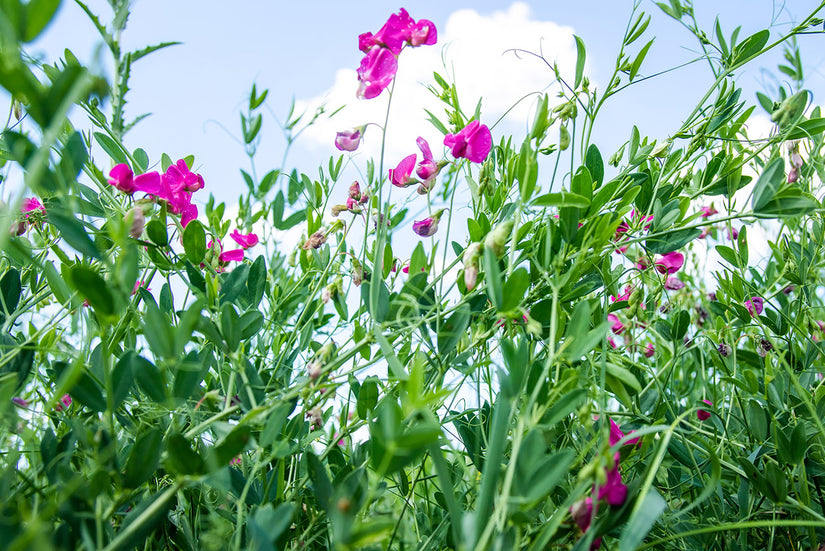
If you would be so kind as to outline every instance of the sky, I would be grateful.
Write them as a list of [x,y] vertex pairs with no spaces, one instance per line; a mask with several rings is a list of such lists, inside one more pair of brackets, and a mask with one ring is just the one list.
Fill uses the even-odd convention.
[[[231,4],[212,0],[136,0],[123,41],[127,49],[165,41],[179,41],[183,44],[154,53],[133,65],[127,118],[152,112],[126,136],[127,147],[146,149],[153,164],[166,152],[172,159],[195,154],[195,165],[216,197],[232,205],[244,187],[239,168],[250,169],[240,139],[239,111],[244,110],[251,85],[269,90],[257,163],[258,175],[280,166],[284,145],[279,127],[294,99],[297,109],[311,112],[324,103],[329,111],[344,105],[343,111],[303,133],[286,164],[312,176],[336,151],[333,146],[334,132],[368,122],[383,122],[387,93],[368,101],[356,99],[356,69],[362,56],[357,47],[357,34],[377,31],[397,5],[358,0],[347,2],[276,2],[245,0]],[[406,155],[416,152],[415,137],[425,136],[440,154],[441,135],[427,123],[423,108],[439,109],[426,88],[434,70],[445,74],[444,63],[453,68],[462,103],[469,112],[482,96],[482,121],[491,125],[523,96],[542,91],[554,92],[552,71],[535,57],[514,54],[512,49],[540,50],[570,76],[577,58],[573,34],[582,38],[587,48],[586,75],[597,89],[603,87],[613,68],[618,47],[633,5],[630,1],[437,2],[433,0],[411,0],[404,5],[413,18],[433,20],[439,32],[438,45],[405,50],[401,56],[389,125],[385,165],[391,167]],[[606,158],[626,140],[634,123],[644,135],[661,140],[676,129],[712,80],[706,65],[697,63],[630,88],[607,106],[593,136]],[[726,35],[741,24],[740,38],[766,27],[773,27],[772,36],[807,14],[817,3],[807,0],[783,4],[766,0],[695,0],[695,13],[701,25],[709,31],[717,14]],[[91,23],[74,2],[64,1],[54,22],[28,52],[52,62],[67,48],[98,72],[111,73],[106,53]],[[641,2],[641,9],[653,16],[647,32],[629,51],[634,55],[648,39],[656,37],[641,74],[652,74],[697,58],[697,40],[651,2]],[[825,85],[820,69],[824,56],[817,34],[802,40],[803,58],[815,102],[821,103]],[[775,96],[777,81],[763,70],[773,70],[781,52],[736,77],[750,101],[758,89]],[[529,128],[535,96],[530,96],[493,130],[494,142],[507,133],[515,133],[518,143]],[[380,152],[380,134],[371,127],[353,163],[363,168],[367,158]],[[105,1],[90,0],[89,5],[105,22],[112,16]],[[77,126],[88,127],[79,109],[72,117]]]

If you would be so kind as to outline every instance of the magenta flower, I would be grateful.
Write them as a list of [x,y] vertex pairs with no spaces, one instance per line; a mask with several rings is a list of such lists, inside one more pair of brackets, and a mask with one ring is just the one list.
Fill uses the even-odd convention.
[[488,156],[492,148],[492,137],[489,128],[475,119],[456,134],[447,134],[444,139],[444,145],[450,148],[454,158],[466,158],[473,162],[479,163],[484,161]]
[[398,187],[405,187],[416,182],[411,176],[416,160],[416,155],[413,154],[406,157],[398,164],[396,168],[389,171],[389,178],[392,184]]
[[628,223],[623,220],[617,227],[615,233],[614,239],[618,240],[626,233],[630,231],[630,227]]
[[222,244],[219,239],[214,243],[211,239],[207,245],[207,249],[214,250],[215,245],[217,247],[218,255],[218,260],[222,265],[232,261],[239,262],[244,259],[244,249],[236,249],[225,251],[224,252]]
[[12,401],[16,406],[24,408],[28,407],[29,404],[28,401],[20,397],[14,397],[13,396]]
[[624,289],[623,293],[617,296],[610,295],[611,302],[624,301],[629,300],[630,296],[633,291],[633,287],[631,285],[627,285]]
[[395,56],[399,55],[405,44],[415,47],[422,45],[431,45],[437,43],[437,31],[435,25],[430,21],[423,19],[416,22],[403,7],[397,14],[392,14],[382,28],[374,35],[368,32],[359,35],[359,49],[366,54],[374,45],[382,46],[390,50]]
[[342,151],[347,151],[351,152],[356,150],[359,147],[363,134],[364,127],[360,127],[350,130],[337,132],[335,140],[335,144],[336,148]]
[[425,237],[429,237],[435,234],[438,229],[438,223],[443,212],[443,209],[438,211],[433,215],[422,220],[413,222],[413,231],[420,236]]
[[198,211],[197,206],[190,202],[191,203],[185,204],[181,207],[181,225],[185,228],[189,222],[198,218]]
[[713,215],[718,213],[713,204],[710,205],[701,207],[700,209],[702,213],[702,218],[707,218]]
[[397,71],[398,65],[396,56],[389,49],[376,45],[371,48],[362,60],[357,72],[359,84],[356,95],[360,99],[371,99],[378,96],[391,82]]
[[787,178],[787,183],[791,184],[797,182],[799,177],[799,172],[798,168],[794,167],[792,167],[788,173]]
[[613,469],[607,472],[607,479],[604,485],[600,486],[598,492],[598,500],[604,499],[610,506],[620,506],[625,502],[627,495],[627,487],[622,481],[618,466],[618,461]]
[[139,175],[136,178],[128,165],[121,163],[111,169],[108,183],[122,192],[130,195],[137,191],[154,195],[158,193],[161,187],[161,180],[160,175],[155,171]]
[[626,327],[619,319],[615,314],[610,313],[607,317],[608,321],[612,322],[611,328],[612,332],[616,334],[620,334],[624,331]]
[[21,212],[25,214],[27,219],[29,213],[37,211],[43,214],[46,212],[45,208],[41,202],[36,198],[25,198],[21,206]]
[[416,172],[417,175],[423,182],[424,187],[428,190],[431,186],[431,184],[439,172],[439,168],[435,161],[427,141],[423,137],[418,137],[416,142],[422,153],[423,159],[418,165]]
[[433,22],[421,18],[412,28],[409,43],[411,46],[416,47],[422,45],[434,45],[437,41],[437,30]]
[[656,269],[661,273],[673,274],[680,270],[684,263],[684,254],[677,252],[672,252],[660,256],[655,262]]
[[570,508],[571,516],[582,532],[586,532],[589,529],[593,515],[593,502],[591,497],[588,497],[575,503]]
[[764,299],[760,297],[756,296],[750,299],[745,301],[744,305],[752,317],[759,315],[763,312],[764,304]]
[[643,223],[647,223],[644,227],[645,230],[649,230],[654,217],[653,215],[649,215],[645,218],[641,213],[637,213],[633,208],[630,215],[633,220],[639,219]]
[[651,343],[647,343],[643,353],[646,358],[650,358],[654,356],[655,354],[655,348],[653,344]]
[[59,412],[66,408],[70,407],[72,404],[72,397],[68,394],[64,394],[61,398],[57,405],[56,403],[54,410]]
[[739,232],[736,228],[731,228],[728,233],[728,236],[731,241],[734,241],[738,239]]
[[666,278],[664,285],[665,288],[669,290],[679,290],[685,287],[685,283],[679,279],[671,276]]
[[[609,442],[610,446],[616,445],[620,440],[626,436],[617,423],[611,419],[609,419],[610,427]],[[638,438],[631,439],[625,442],[625,445],[641,445],[640,437],[636,437]],[[626,434],[631,434],[634,432],[632,431]]]
[[174,165],[170,165],[166,171],[165,176],[167,183],[173,192],[185,191],[188,192],[196,192],[204,187],[204,181],[201,175],[191,172],[183,159],[179,159]]
[[[710,412],[703,409],[697,409],[697,417],[700,421],[704,421],[710,418],[711,414]],[[711,401],[705,399],[703,402],[709,406],[713,406]]]
[[237,229],[231,233],[230,237],[244,249],[247,249],[255,245],[260,241],[258,237],[255,233],[241,234]]

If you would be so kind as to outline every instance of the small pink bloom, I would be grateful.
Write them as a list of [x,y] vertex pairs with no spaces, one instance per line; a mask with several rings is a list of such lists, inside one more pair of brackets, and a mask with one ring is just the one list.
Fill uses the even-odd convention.
[[[609,443],[611,447],[612,446],[616,445],[620,440],[626,436],[617,423],[611,419],[609,419],[610,425]],[[631,439],[625,442],[625,445],[641,445],[640,437],[636,437],[638,438]],[[626,434],[631,434],[634,432],[632,431]]]
[[703,239],[707,237],[713,229],[713,226],[707,226],[702,229],[702,230],[699,236],[698,237],[699,239]]
[[234,249],[220,253],[219,258],[220,263],[236,262],[241,262],[244,258],[244,253],[243,249]]
[[791,184],[797,182],[799,177],[799,171],[796,167],[792,167],[787,176],[787,183]]
[[703,218],[707,218],[713,215],[718,213],[713,204],[710,205],[701,207],[702,217]]
[[615,232],[614,239],[618,240],[626,233],[630,231],[630,227],[628,223],[623,220],[617,227]]
[[196,205],[192,203],[182,204],[180,215],[181,213],[181,224],[184,228],[193,220],[197,219],[198,214],[198,210]]
[[736,228],[731,228],[728,233],[728,236],[731,241],[734,241],[738,239],[739,232]]
[[653,344],[651,343],[647,343],[645,349],[643,353],[645,357],[649,358],[654,356],[655,354],[655,348]]
[[201,175],[191,172],[183,159],[179,159],[174,165],[169,166],[165,174],[167,182],[174,192],[183,191],[192,192],[196,192],[204,187],[204,181]]
[[750,299],[745,301],[744,305],[752,317],[759,315],[763,312],[764,304],[764,299],[760,297],[756,296]]
[[429,183],[437,176],[439,169],[436,163],[426,140],[422,137],[418,137],[416,142],[422,153],[423,159],[418,165],[416,172],[419,178],[425,182],[425,186],[429,189]]
[[648,269],[650,265],[649,263],[649,259],[646,257],[639,257],[636,262],[635,264],[636,268],[640,270],[644,270]]
[[128,165],[121,163],[112,168],[108,182],[122,192],[130,195],[137,191],[154,195],[158,193],[161,187],[160,176],[156,171],[147,173],[134,177],[133,172]]
[[438,223],[443,212],[443,208],[432,215],[422,220],[413,222],[413,231],[420,236],[425,237],[429,237],[435,234],[438,229]]
[[669,290],[679,290],[685,287],[685,283],[679,279],[675,277],[669,276],[671,277],[667,277],[665,282],[664,287]]
[[582,532],[585,532],[589,529],[593,515],[593,502],[591,497],[588,497],[575,503],[570,508],[571,516]]
[[622,481],[617,462],[613,469],[608,471],[606,483],[600,487],[598,491],[598,499],[604,499],[610,506],[621,506],[625,502],[627,495],[627,487]]
[[24,213],[27,219],[30,212],[38,212],[44,214],[46,213],[45,207],[43,205],[37,198],[25,198],[21,206],[21,212]]
[[144,280],[139,280],[135,282],[131,295],[133,295],[137,293],[138,289],[144,286],[145,284]]
[[651,226],[650,222],[652,223],[653,219],[653,215],[649,215],[645,218],[641,213],[637,213],[633,208],[630,215],[634,221],[638,219],[643,223],[647,223],[643,228],[648,231]]
[[68,394],[64,394],[54,409],[59,412],[66,408],[70,407],[72,404],[72,397]]
[[675,273],[681,269],[684,263],[684,254],[677,252],[672,252],[660,256],[655,263],[656,268],[660,273],[665,274],[663,273],[671,274]]
[[487,158],[492,148],[492,137],[489,128],[475,119],[456,134],[447,134],[444,139],[444,145],[450,148],[454,158],[466,158],[472,162],[481,163]]
[[801,168],[804,162],[801,156],[798,151],[793,151],[790,156],[790,162],[793,168]]
[[241,457],[237,456],[230,460],[230,465],[237,466],[242,464],[242,460]]
[[[711,414],[710,412],[702,409],[698,409],[697,413],[697,417],[700,421],[704,421],[710,418]],[[702,401],[709,406],[713,406],[712,402],[706,399]]]
[[412,28],[409,40],[409,44],[414,47],[422,45],[434,45],[437,41],[437,30],[435,26],[431,21],[424,19],[420,19]]
[[611,302],[624,301],[629,300],[630,295],[633,291],[633,287],[631,285],[627,285],[624,290],[622,294],[615,296],[611,295],[610,298]]
[[607,317],[608,321],[612,322],[611,328],[612,332],[616,334],[620,334],[624,331],[626,327],[619,319],[615,314],[610,313]]
[[414,166],[415,168],[416,155],[413,154],[406,157],[398,164],[396,168],[389,171],[389,178],[392,184],[398,187],[405,187],[415,182],[411,177]]
[[357,72],[359,84],[356,95],[360,99],[371,99],[378,96],[391,82],[397,71],[398,65],[396,56],[389,49],[376,45],[369,49],[366,56],[362,60]]
[[617,346],[613,338],[612,337],[608,337],[607,341],[609,346],[614,349],[617,349]]
[[22,398],[18,397],[12,397],[12,402],[19,407],[25,408],[29,405],[28,401]]
[[230,237],[244,249],[247,249],[259,243],[259,239],[255,233],[241,234],[237,229],[231,233]]
[[351,130],[337,132],[335,140],[335,144],[336,148],[342,151],[347,151],[351,152],[357,149],[363,136],[363,127],[359,127]]
[[321,247],[326,241],[326,236],[321,232],[316,232],[312,234],[302,246],[303,250],[316,249]]

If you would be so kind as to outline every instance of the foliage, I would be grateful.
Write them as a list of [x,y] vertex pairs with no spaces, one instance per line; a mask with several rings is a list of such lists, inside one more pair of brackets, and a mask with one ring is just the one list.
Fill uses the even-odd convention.
[[[599,114],[610,97],[644,79],[650,17],[634,7],[611,78],[600,91],[585,76],[585,43],[577,38],[578,62],[572,80],[548,59],[549,77],[562,85],[560,96],[538,95],[532,129],[523,139],[492,134],[481,111],[464,111],[450,77],[435,73],[430,87],[445,107],[428,118],[445,136],[446,150],[419,143],[425,160],[405,159],[387,174],[384,158],[368,162],[358,185],[342,181],[348,152],[307,173],[286,166],[256,168],[267,91],[252,87],[240,130],[252,168],[240,171],[247,188],[235,210],[209,197],[204,214],[187,210],[200,187],[194,158],[150,160],[144,150],[127,148],[123,139],[135,122],[124,115],[131,65],[172,42],[124,53],[119,38],[128,21],[129,1],[110,0],[114,18],[108,24],[77,0],[96,26],[115,63],[112,83],[90,73],[69,51],[54,65],[37,65],[23,50],[54,17],[59,1],[0,1],[0,85],[13,96],[12,112],[0,138],[2,177],[19,167],[26,185],[8,192],[0,265],[0,423],[0,536],[9,549],[479,549],[813,549],[825,542],[825,415],[823,294],[825,224],[821,190],[825,120],[805,89],[797,39],[823,25],[816,11],[783,36],[725,34],[719,22],[709,34],[698,28],[690,2],[671,0],[658,6],[695,36],[715,81],[670,138],[656,143],[632,126],[627,143],[610,156],[590,139]],[[434,45],[436,26],[400,11],[378,33],[362,35],[361,97],[392,94],[392,79],[404,66],[403,48]],[[743,98],[735,75],[775,48],[785,48],[787,84],[775,98],[759,93],[757,107]],[[397,197],[417,189],[430,215],[412,225],[421,238],[408,260],[395,257],[411,235],[407,210]],[[297,114],[291,109],[283,128],[289,145],[323,113]],[[776,125],[766,139],[749,139],[747,123],[762,108]],[[356,149],[366,127],[340,132],[335,142],[343,152]],[[274,236],[288,230],[304,232],[302,247],[281,251]],[[66,117],[75,104],[88,114],[88,129],[75,129]],[[710,248],[724,261],[716,272],[704,268]],[[539,173],[540,157],[556,158],[552,174]],[[466,235],[459,227],[461,205],[467,205]]]

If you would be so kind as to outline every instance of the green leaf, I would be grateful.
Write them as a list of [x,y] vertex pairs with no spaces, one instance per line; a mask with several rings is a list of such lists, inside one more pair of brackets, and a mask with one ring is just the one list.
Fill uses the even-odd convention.
[[94,242],[88,235],[84,226],[75,216],[54,208],[48,209],[48,220],[54,227],[58,229],[63,239],[73,248],[81,254],[94,258],[101,259],[101,254]]
[[635,376],[627,369],[618,365],[606,361],[605,365],[607,373],[616,378],[628,386],[640,393],[642,387]]
[[590,205],[590,201],[587,197],[568,191],[560,191],[562,192],[549,193],[536,197],[532,202],[533,206],[550,207],[548,206],[563,207],[586,208]]
[[692,229],[674,230],[662,235],[655,237],[648,238],[645,244],[650,253],[655,254],[665,254],[679,249],[696,238],[701,234],[701,230],[697,228]]
[[653,39],[648,42],[642,48],[632,63],[629,73],[629,80],[632,81],[638,73],[639,70],[647,54],[655,39]]
[[485,275],[485,279],[488,295],[495,309],[500,311],[503,301],[502,276],[499,267],[499,261],[495,254],[489,247],[485,247],[483,257]]
[[786,140],[795,140],[815,137],[825,132],[825,118],[815,118],[802,121],[791,129],[785,137]]
[[575,75],[574,88],[578,88],[582,81],[586,57],[586,51],[584,43],[580,37],[574,35],[575,43],[576,41],[577,55],[576,70]]
[[25,18],[26,24],[23,36],[23,42],[30,42],[37,38],[46,27],[53,19],[60,4],[60,0],[31,0],[25,8]]
[[441,355],[445,356],[454,351],[457,344],[466,333],[466,331],[469,326],[471,312],[468,304],[464,303],[456,309],[452,316],[441,324],[438,335],[438,349]]
[[752,207],[755,212],[759,212],[773,199],[777,192],[785,181],[784,161],[781,157],[777,157],[765,167],[754,185],[752,200]]
[[241,452],[242,452],[249,442],[251,435],[251,427],[246,424],[239,424],[216,445],[209,449],[209,453],[207,459],[210,465],[211,471],[226,465]]
[[162,448],[162,432],[158,429],[153,427],[138,435],[125,464],[123,474],[125,488],[137,488],[151,477],[155,471],[161,456]]
[[227,274],[222,275],[220,294],[220,301],[222,304],[228,302],[234,302],[246,288],[250,271],[250,267],[247,263],[242,263]]
[[536,503],[548,495],[556,486],[568,472],[575,456],[574,452],[569,449],[563,449],[546,458],[545,460],[537,464],[527,482],[527,492],[525,496],[529,503]]
[[307,470],[310,478],[317,503],[324,509],[329,509],[333,488],[326,470],[323,464],[312,451],[308,450],[304,454],[307,464]]
[[599,150],[593,143],[588,148],[586,153],[585,164],[591,175],[594,189],[598,189],[603,182],[604,174],[604,162]]
[[162,403],[166,401],[166,382],[162,372],[153,363],[139,355],[135,351],[131,350],[124,355],[126,361],[131,368],[133,378],[137,383],[138,387],[145,392],[147,396],[155,402]]
[[240,319],[234,307],[231,303],[227,302],[222,305],[220,319],[221,327],[221,331],[224,339],[230,352],[235,351],[240,344],[241,332]]
[[358,395],[356,407],[359,418],[363,420],[367,420],[370,411],[374,410],[378,402],[379,393],[378,388],[379,379],[375,376],[368,376],[361,385]]
[[203,474],[205,470],[205,465],[203,460],[197,452],[193,450],[189,442],[184,436],[176,432],[169,435],[166,440],[166,450],[167,454],[165,463],[168,469],[174,472],[186,475],[190,475]]
[[644,498],[642,502],[636,506],[627,524],[622,530],[618,547],[619,551],[632,551],[638,548],[668,504],[665,501],[656,490],[651,488]]
[[97,312],[105,316],[113,316],[115,312],[114,298],[105,280],[99,275],[97,271],[90,267],[82,264],[78,264],[69,268],[68,277],[70,283],[89,303]]
[[508,278],[502,290],[504,299],[500,310],[506,312],[514,310],[521,302],[524,297],[526,292],[530,285],[530,276],[528,272],[525,268],[519,268]]
[[114,409],[118,409],[130,392],[134,377],[131,364],[126,355],[123,355],[115,365],[112,374],[112,403]]
[[141,148],[137,148],[133,153],[133,157],[138,166],[134,167],[142,173],[146,171],[149,165],[149,159],[148,155],[145,150]]
[[110,157],[114,161],[119,164],[129,164],[128,159],[121,146],[116,143],[111,137],[106,134],[99,132],[95,132],[94,135],[95,139],[101,147]]
[[206,251],[206,236],[204,228],[199,221],[195,220],[189,222],[183,231],[183,244],[184,250],[189,261],[194,265],[199,265],[204,259]]
[[267,270],[264,256],[262,255],[256,258],[249,268],[248,276],[246,280],[247,292],[247,297],[251,308],[257,308],[260,304],[266,291],[267,281]]
[[275,549],[275,543],[292,523],[292,518],[296,509],[296,503],[285,502],[275,507],[271,502],[257,508],[249,517],[249,529],[252,540],[252,549]]
[[174,332],[167,318],[160,310],[152,298],[146,299],[146,295],[152,296],[143,289],[140,289],[141,296],[144,297],[145,307],[145,321],[143,325],[143,331],[150,348],[157,358],[171,358],[174,354]]
[[161,247],[168,245],[168,236],[165,224],[160,219],[151,219],[146,225],[145,229],[150,240],[157,245]]
[[0,312],[0,320],[5,319],[6,313],[10,314],[14,312],[18,305],[22,289],[20,277],[20,273],[16,268],[11,268],[0,278],[0,300],[2,300],[2,312]]
[[732,66],[738,65],[748,60],[752,57],[758,54],[767,43],[770,37],[770,32],[766,29],[756,32],[734,48],[733,55]]

